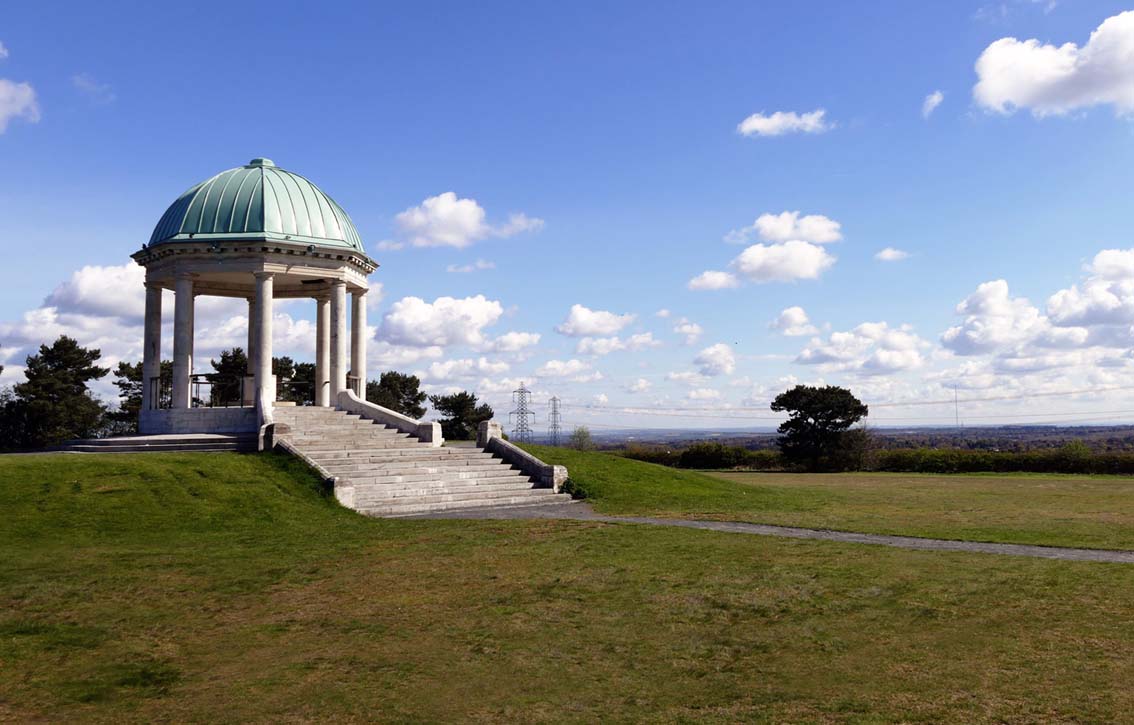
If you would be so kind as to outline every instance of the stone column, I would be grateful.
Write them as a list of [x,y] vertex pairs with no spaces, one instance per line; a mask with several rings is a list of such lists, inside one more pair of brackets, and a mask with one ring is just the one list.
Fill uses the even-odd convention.
[[347,315],[346,304],[346,283],[338,279],[331,284],[330,311],[330,393],[332,404],[337,402],[339,393],[346,389],[347,342],[346,319]]
[[356,392],[360,398],[365,399],[366,377],[366,288],[352,292],[352,305],[351,360],[351,375],[359,380],[359,387]]
[[327,407],[331,405],[330,394],[330,298],[326,295],[322,295],[316,298],[317,308],[316,322],[315,401],[316,406]]
[[146,283],[146,289],[142,372],[142,412],[158,407],[160,400],[160,380],[155,388],[153,379],[160,376],[162,299],[163,289],[156,284]]
[[273,301],[273,274],[268,272],[254,272],[256,292],[255,304],[256,314],[254,327],[255,331],[256,353],[255,383],[257,404],[261,411],[261,421],[270,420],[272,404],[275,400],[275,381],[272,372],[272,323]]
[[192,373],[193,315],[194,296],[193,291],[193,274],[183,272],[176,275],[175,288],[174,341],[172,379],[172,407],[176,409],[189,408],[191,404],[190,391],[190,377]]

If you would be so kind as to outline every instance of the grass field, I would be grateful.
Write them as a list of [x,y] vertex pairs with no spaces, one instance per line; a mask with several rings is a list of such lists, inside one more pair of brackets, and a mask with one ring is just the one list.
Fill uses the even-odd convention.
[[669,468],[602,454],[582,453],[566,449],[531,446],[532,450],[549,461],[568,466],[572,479],[583,487],[596,510],[607,513],[716,519],[876,533],[996,542],[1134,550],[1134,479],[1104,476],[1017,474],[992,475],[862,474],[802,474],[715,472],[705,473]]
[[147,454],[134,456],[0,456],[0,721],[384,721],[941,722],[1122,721],[1134,710],[1134,626],[1131,619],[1132,566],[891,549],[664,528],[561,521],[406,521],[365,519],[337,506],[305,472],[283,457],[230,454]]

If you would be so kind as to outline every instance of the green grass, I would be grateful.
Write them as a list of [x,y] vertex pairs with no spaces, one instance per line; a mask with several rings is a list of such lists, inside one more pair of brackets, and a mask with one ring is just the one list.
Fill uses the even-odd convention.
[[654,527],[559,521],[371,521],[338,507],[308,474],[283,457],[229,454],[0,456],[0,721],[201,722],[261,721],[700,722],[964,722],[1121,721],[1134,711],[1134,635],[1129,620],[1134,567],[857,546]]
[[924,474],[804,474],[717,472],[706,473],[669,468],[609,455],[530,445],[530,449],[545,460],[567,466],[572,480],[583,488],[595,509],[604,513],[729,520],[850,531],[996,542],[1134,550],[1134,479],[1104,476],[1017,474],[934,475]]

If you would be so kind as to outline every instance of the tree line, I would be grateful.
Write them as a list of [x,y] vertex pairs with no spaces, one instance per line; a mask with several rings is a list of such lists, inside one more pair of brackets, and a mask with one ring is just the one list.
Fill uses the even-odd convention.
[[[84,348],[65,334],[26,358],[25,381],[0,390],[0,450],[42,449],[66,440],[136,433],[145,384],[141,362],[119,362],[113,371],[113,383],[120,395],[117,405],[107,404],[92,395],[89,385],[111,374],[111,368],[98,366],[102,351],[96,348]],[[365,385],[366,400],[419,420],[426,413],[426,400],[440,414],[443,437],[453,440],[475,439],[479,422],[493,418],[494,410],[467,390],[443,395],[429,395],[421,390],[418,376],[388,370]],[[193,401],[202,405],[239,405],[248,360],[242,347],[227,349],[209,363],[213,371],[204,375],[204,398]],[[307,406],[315,402],[315,365],[284,356],[273,358],[273,373],[278,379],[278,400]],[[161,381],[172,380],[172,362],[164,359],[160,364]],[[159,387],[159,405],[169,405],[169,387]]]

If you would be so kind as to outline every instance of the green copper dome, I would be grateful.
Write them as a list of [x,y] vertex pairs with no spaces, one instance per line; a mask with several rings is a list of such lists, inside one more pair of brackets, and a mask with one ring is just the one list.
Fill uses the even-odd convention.
[[186,191],[168,208],[155,228],[148,244],[153,245],[166,242],[216,240],[285,240],[352,249],[363,252],[361,240],[347,213],[332,199],[304,177],[277,167],[270,159],[256,158],[244,166],[224,171]]

